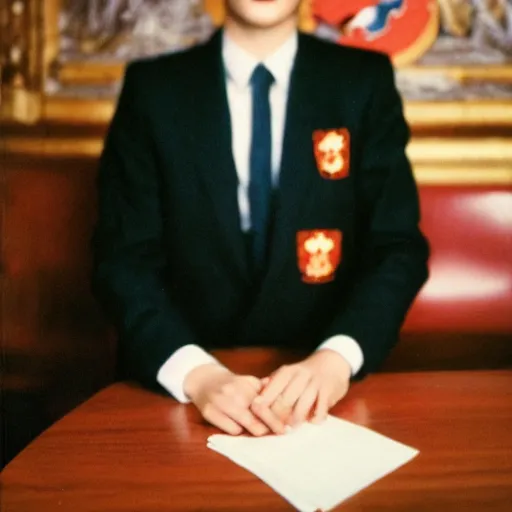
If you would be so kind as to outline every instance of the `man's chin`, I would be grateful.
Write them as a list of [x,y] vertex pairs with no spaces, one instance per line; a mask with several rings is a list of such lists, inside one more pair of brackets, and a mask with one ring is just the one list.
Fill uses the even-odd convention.
[[288,23],[290,22],[290,17],[279,17],[268,15],[261,14],[256,16],[246,17],[244,20],[244,24],[249,28],[261,30],[272,29]]

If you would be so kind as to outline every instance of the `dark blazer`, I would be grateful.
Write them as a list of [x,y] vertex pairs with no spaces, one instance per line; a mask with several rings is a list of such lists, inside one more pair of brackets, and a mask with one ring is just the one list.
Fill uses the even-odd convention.
[[[185,344],[196,343],[206,348],[231,346],[264,345],[311,348],[333,334],[347,334],[360,343],[365,360],[361,375],[377,368],[396,341],[407,310],[427,275],[428,246],[418,227],[419,215],[417,191],[404,150],[409,136],[389,59],[383,55],[339,46],[304,35],[299,36],[299,47],[291,78],[282,159],[269,264],[263,280],[255,286],[249,270],[237,203],[237,176],[231,152],[231,131],[221,54],[221,37],[219,32],[206,44],[181,52],[129,64],[116,111],[107,136],[98,176],[99,216],[93,240],[94,259],[93,288],[119,330],[121,363],[131,377],[154,386],[158,369],[174,351]],[[302,280],[298,262],[297,232],[317,229],[339,230],[342,234],[341,261],[331,282],[310,285]],[[332,180],[320,176],[313,149],[312,135],[315,130],[346,128],[350,136],[350,169],[348,177]]]

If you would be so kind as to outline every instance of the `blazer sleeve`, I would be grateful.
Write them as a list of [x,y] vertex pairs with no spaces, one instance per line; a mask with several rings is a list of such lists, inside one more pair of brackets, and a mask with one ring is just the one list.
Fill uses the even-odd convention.
[[357,262],[354,284],[346,300],[328,330],[327,335],[345,334],[354,338],[359,344],[364,354],[364,364],[358,376],[361,377],[380,366],[398,338],[400,327],[414,298],[428,276],[427,262],[429,254],[429,245],[419,229],[420,214],[417,189],[405,151],[409,138],[409,130],[404,118],[401,99],[395,86],[393,68],[388,58],[377,54],[373,74],[372,98],[369,102],[364,120],[361,163],[355,176],[358,219],[356,236]]
[[161,177],[151,135],[151,124],[148,118],[148,109],[142,106],[147,93],[144,75],[143,63],[135,63],[128,66],[118,104],[106,138],[97,180],[98,204],[98,218],[92,240],[93,258],[92,289],[118,330],[120,363],[126,374],[149,386],[155,386],[157,373],[160,367],[175,350],[195,341],[194,335],[176,306],[171,293],[164,281],[166,261],[162,231],[163,215],[161,200]]

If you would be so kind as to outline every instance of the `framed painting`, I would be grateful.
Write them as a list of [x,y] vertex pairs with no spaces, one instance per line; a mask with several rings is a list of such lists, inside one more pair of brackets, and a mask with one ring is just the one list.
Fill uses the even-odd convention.
[[[223,21],[223,0],[44,0],[0,0],[0,60],[2,84],[1,106],[4,115],[26,122],[34,122],[42,117],[66,120],[101,122],[109,118],[126,62],[133,59],[165,52],[177,51],[207,39]],[[300,12],[301,29],[329,41],[387,52],[396,64],[398,86],[405,99],[408,116],[413,123],[438,124],[482,123],[508,126],[512,124],[512,4],[507,0],[303,0]]]

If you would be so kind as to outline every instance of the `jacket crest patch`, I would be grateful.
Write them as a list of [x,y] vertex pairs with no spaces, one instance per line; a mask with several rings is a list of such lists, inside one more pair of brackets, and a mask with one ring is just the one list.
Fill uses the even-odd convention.
[[328,130],[314,130],[313,137],[314,151],[317,167],[321,176],[327,179],[332,179],[332,180],[345,178],[349,175],[350,163],[350,135],[348,129],[343,128]]
[[317,283],[325,283],[333,280],[335,276],[335,272],[341,260],[342,247],[342,232],[338,230],[325,230],[306,230],[297,232],[297,249],[298,265],[302,275],[302,281],[310,284]]

